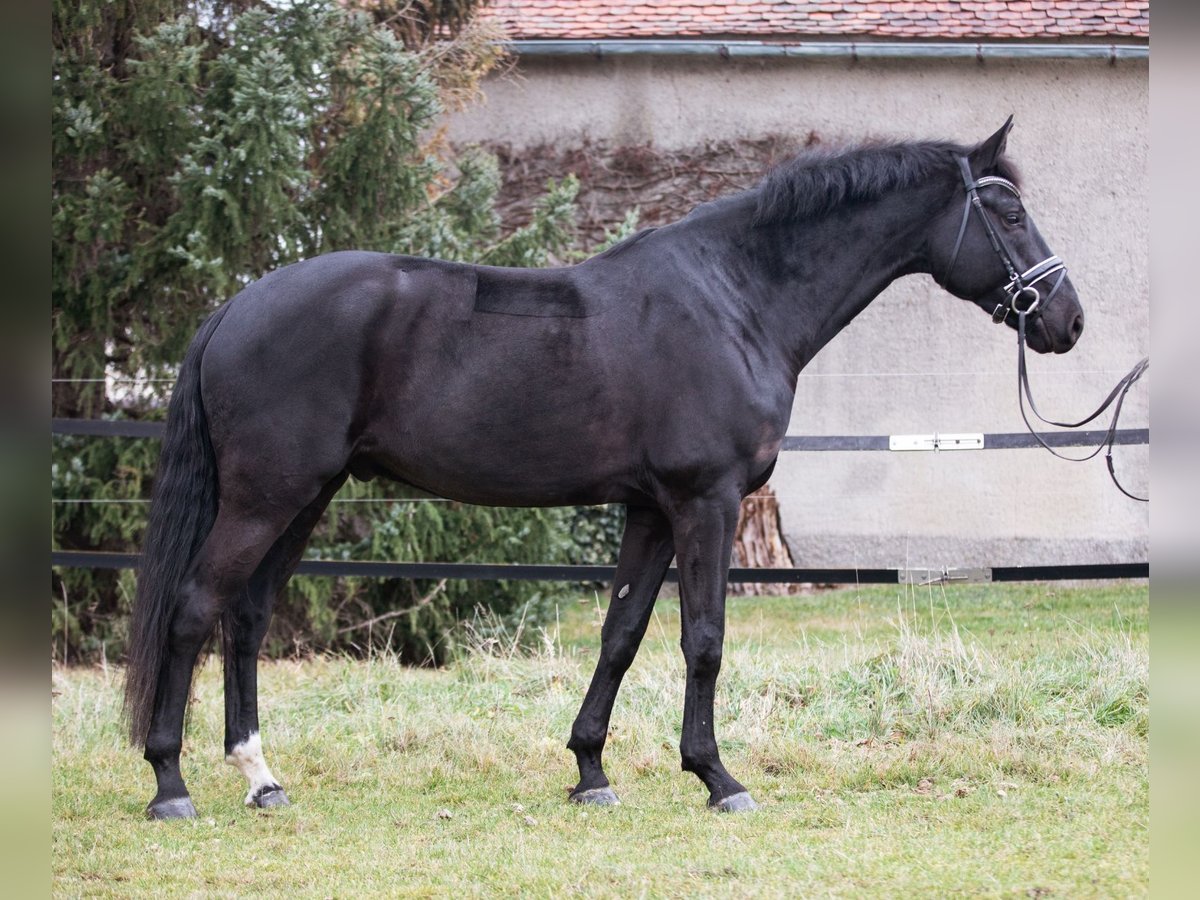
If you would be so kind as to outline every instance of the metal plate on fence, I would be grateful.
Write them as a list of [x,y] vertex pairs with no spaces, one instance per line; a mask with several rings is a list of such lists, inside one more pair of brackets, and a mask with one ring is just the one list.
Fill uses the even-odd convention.
[[989,583],[993,580],[991,568],[911,568],[898,570],[898,583],[915,586],[921,586],[937,584],[972,584]]
[[930,434],[898,435],[889,435],[889,449],[893,451],[932,451],[979,450],[984,449],[984,435],[980,433],[956,433],[944,434],[936,433]]

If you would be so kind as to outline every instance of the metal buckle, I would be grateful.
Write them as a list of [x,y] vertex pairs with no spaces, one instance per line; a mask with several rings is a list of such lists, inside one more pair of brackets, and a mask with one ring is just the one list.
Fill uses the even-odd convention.
[[1010,308],[1003,303],[998,303],[995,308],[992,314],[992,320],[994,324],[1003,324],[1007,317]]

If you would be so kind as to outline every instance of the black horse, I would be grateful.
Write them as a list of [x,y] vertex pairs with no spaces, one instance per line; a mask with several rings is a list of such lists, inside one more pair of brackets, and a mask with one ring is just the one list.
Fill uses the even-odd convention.
[[[616,803],[600,761],[615,695],[645,633],[653,604],[672,558],[678,559],[686,688],[681,747],[682,768],[699,776],[717,810],[753,809],[754,801],[720,761],[713,726],[714,689],[722,658],[726,580],[740,500],[770,477],[789,420],[798,372],[896,277],[930,273],[944,289],[1012,325],[1015,310],[1029,311],[1029,344],[1039,352],[1067,352],[1082,332],[1083,316],[1074,290],[1023,209],[1013,168],[1002,156],[1012,119],[975,148],[944,142],[869,144],[838,154],[806,153],[776,169],[752,190],[699,206],[680,222],[642,232],[578,266],[544,270],[513,270],[367,252],[333,253],[283,268],[252,284],[212,315],[191,343],[172,396],[133,615],[125,698],[132,738],[155,770],[158,790],[147,811],[155,819],[196,815],[179,769],[184,715],[197,656],[220,620],[224,647],[227,758],[250,780],[246,803],[268,808],[288,800],[262,759],[257,710],[256,658],[276,596],[294,570],[317,520],[346,478],[386,477],[462,502],[510,507],[624,503],[628,514],[597,668],[568,742],[581,773],[571,799],[594,804]],[[1058,275],[1045,301],[1031,283]]]

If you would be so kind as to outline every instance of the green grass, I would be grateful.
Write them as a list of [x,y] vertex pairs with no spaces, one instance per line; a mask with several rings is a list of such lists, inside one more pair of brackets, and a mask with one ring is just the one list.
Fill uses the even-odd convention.
[[223,763],[220,670],[211,662],[198,681],[183,769],[201,818],[191,822],[149,823],[141,815],[154,786],[149,767],[121,741],[118,671],[56,670],[53,707],[53,888],[57,895],[359,895],[840,896],[1136,896],[1148,891],[1148,588],[1142,584],[1099,587],[989,586],[910,591],[898,588],[840,590],[799,597],[732,599],[716,717],[723,759],[763,805],[757,813],[722,817],[707,812],[702,784],[677,768],[683,667],[678,647],[678,603],[663,599],[615,711],[605,762],[622,807],[581,809],[564,800],[576,772],[565,742],[596,655],[601,608],[593,598],[565,610],[539,650],[517,653],[503,640],[439,671],[404,669],[385,656],[362,662],[323,658],[261,666],[263,732],[269,762],[296,805],[265,814],[242,807],[242,779]]

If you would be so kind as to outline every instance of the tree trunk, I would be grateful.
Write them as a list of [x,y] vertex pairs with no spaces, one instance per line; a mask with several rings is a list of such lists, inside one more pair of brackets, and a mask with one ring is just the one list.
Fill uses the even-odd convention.
[[[732,566],[752,568],[790,568],[795,566],[781,532],[778,500],[769,485],[765,485],[743,500],[736,530]],[[742,596],[794,594],[812,589],[812,584],[747,584],[730,584],[728,594]]]

